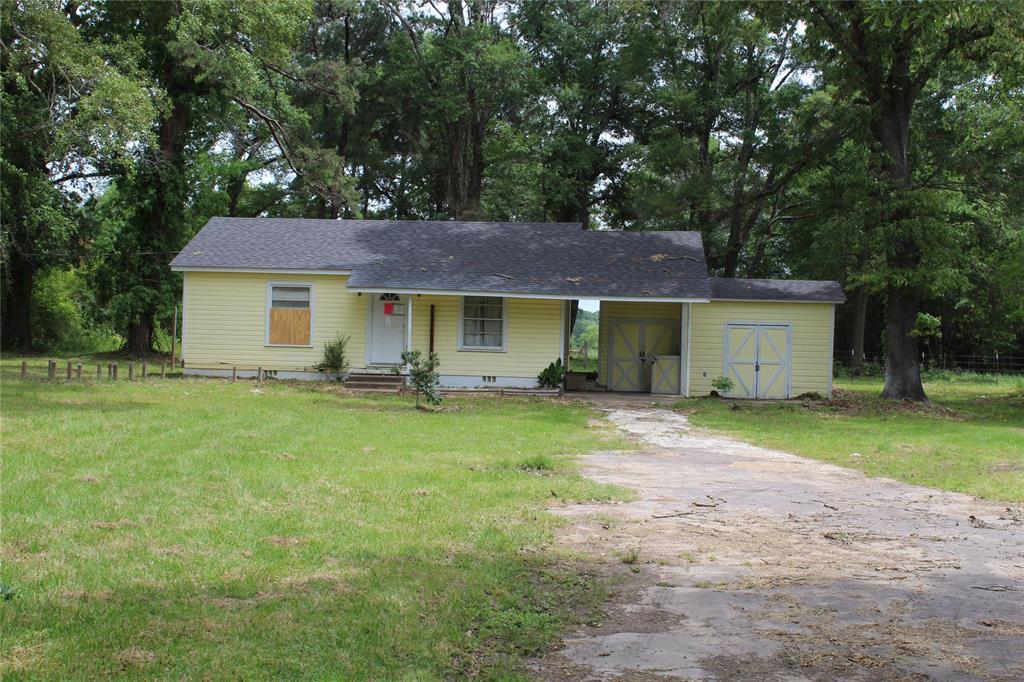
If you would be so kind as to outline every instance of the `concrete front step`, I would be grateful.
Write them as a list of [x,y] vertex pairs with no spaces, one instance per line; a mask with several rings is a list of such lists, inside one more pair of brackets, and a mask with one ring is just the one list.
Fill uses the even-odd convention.
[[350,373],[345,383],[347,389],[371,392],[397,392],[401,387],[405,385],[405,377],[401,375],[379,373],[359,372]]
[[405,377],[401,376],[369,375],[349,375],[345,382],[352,384],[389,384],[400,385],[405,383]]

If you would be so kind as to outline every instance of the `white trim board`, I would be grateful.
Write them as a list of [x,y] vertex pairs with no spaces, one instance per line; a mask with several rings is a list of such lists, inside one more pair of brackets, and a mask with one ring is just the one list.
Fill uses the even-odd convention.
[[836,304],[831,305],[829,337],[829,347],[828,351],[829,355],[829,366],[828,389],[826,398],[831,400],[833,392],[834,370],[834,344],[835,322],[835,312]]
[[530,293],[497,291],[450,290],[411,289],[398,288],[394,289],[353,287],[348,286],[348,290],[359,293],[393,293],[423,295],[454,296],[481,296],[528,299],[577,300],[583,298],[604,301],[651,302],[694,303],[708,303],[711,299],[703,298],[658,297],[650,296],[594,296],[577,293],[555,294]]
[[188,276],[183,274],[182,308],[181,338],[181,342],[179,350],[179,361],[185,361],[186,357],[186,313],[188,302]]
[[692,304],[687,303],[687,322],[686,353],[685,384],[684,395],[690,398],[691,372],[692,329]]
[[835,305],[846,301],[830,301],[799,299],[761,299],[739,298],[716,298],[710,298],[710,302],[732,302],[755,303],[791,303],[814,304],[824,304]]
[[352,270],[316,270],[265,268],[239,268],[217,267],[179,267],[170,268],[175,272],[201,272],[250,273],[276,275],[326,275],[347,276],[351,275]]

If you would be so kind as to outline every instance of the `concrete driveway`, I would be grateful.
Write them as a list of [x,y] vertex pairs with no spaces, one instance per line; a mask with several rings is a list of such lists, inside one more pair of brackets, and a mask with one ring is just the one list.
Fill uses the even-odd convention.
[[586,475],[635,490],[638,499],[630,503],[577,505],[555,510],[571,520],[559,540],[579,550],[591,567],[612,579],[615,591],[599,621],[570,634],[560,649],[535,663],[534,673],[541,679],[696,680],[1024,680],[1024,509],[866,476],[850,470],[693,431],[684,416],[664,409],[612,409],[608,416],[615,425],[637,437],[643,450],[593,454],[582,460]]

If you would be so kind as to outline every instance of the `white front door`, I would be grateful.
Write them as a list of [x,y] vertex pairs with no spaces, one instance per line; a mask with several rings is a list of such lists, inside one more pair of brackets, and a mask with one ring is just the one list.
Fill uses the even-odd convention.
[[383,364],[392,365],[401,363],[401,354],[405,348],[407,311],[408,301],[406,296],[387,293],[383,294],[372,294],[372,302],[369,347],[369,364]]

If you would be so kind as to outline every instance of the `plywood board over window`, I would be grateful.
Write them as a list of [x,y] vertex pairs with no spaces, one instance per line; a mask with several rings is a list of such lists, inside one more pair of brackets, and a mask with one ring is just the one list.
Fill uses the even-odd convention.
[[312,332],[312,285],[289,282],[285,284],[268,284],[268,318],[267,341],[268,345],[297,346],[311,346]]

